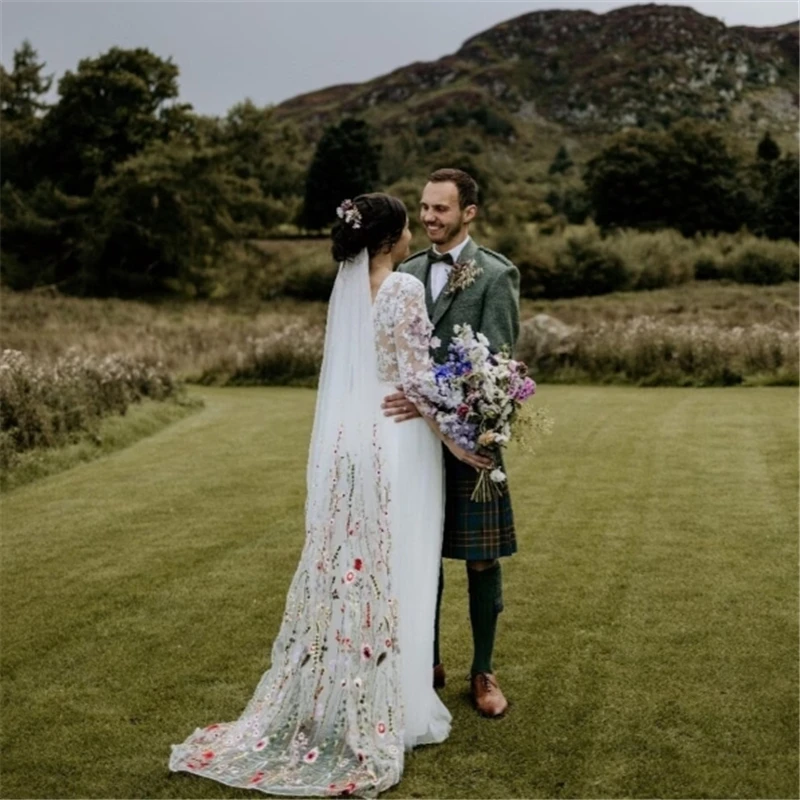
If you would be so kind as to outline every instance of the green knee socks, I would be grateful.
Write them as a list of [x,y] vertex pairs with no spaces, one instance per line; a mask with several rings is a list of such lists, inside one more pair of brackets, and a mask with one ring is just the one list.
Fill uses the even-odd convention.
[[492,658],[498,614],[503,610],[501,565],[498,561],[493,567],[481,571],[467,568],[469,592],[469,606],[473,637],[474,655],[471,671],[472,675],[484,672],[492,672]]

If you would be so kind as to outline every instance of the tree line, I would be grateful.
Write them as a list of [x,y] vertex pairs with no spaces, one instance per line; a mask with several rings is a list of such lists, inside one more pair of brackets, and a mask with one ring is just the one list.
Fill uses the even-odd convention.
[[[249,101],[236,104],[224,117],[203,117],[178,100],[178,66],[144,49],[114,48],[95,58],[83,59],[59,81],[56,101],[45,102],[53,81],[32,45],[26,41],[14,54],[11,69],[0,68],[2,281],[16,290],[51,284],[74,295],[136,296],[175,291],[197,297],[207,293],[209,269],[227,256],[227,244],[292,230],[320,231],[330,224],[340,199],[387,186],[397,171],[398,158],[412,175],[435,166],[415,140],[444,124],[437,116],[402,139],[403,156],[387,160],[387,149],[400,146],[360,119],[345,118],[328,127],[316,141],[295,123]],[[520,200],[514,183],[493,186],[493,220],[515,225],[550,215],[579,223],[591,217],[602,228],[676,228],[685,234],[748,229],[764,237],[798,239],[797,155],[784,155],[768,133],[752,155],[735,151],[718,129],[685,120],[664,130],[629,130],[616,135],[587,165],[577,166],[563,146],[548,170],[553,187],[542,210]],[[459,163],[493,184],[474,136],[470,136],[470,153]],[[506,129],[490,116],[492,130]],[[442,110],[461,119],[459,109]]]

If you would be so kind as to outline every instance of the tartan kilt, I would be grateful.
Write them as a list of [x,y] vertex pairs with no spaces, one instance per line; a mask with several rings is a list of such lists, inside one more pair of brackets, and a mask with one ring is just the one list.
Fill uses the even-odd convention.
[[447,449],[443,447],[445,467],[445,515],[442,557],[463,560],[491,560],[516,553],[517,546],[510,495],[506,484],[500,497],[485,503],[475,502],[469,499],[476,485],[478,474],[475,469],[455,458]]

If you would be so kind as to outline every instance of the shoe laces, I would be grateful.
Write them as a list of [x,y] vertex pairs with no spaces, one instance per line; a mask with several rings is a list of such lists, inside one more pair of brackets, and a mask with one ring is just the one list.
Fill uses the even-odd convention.
[[485,691],[491,691],[496,688],[496,684],[492,677],[489,673],[479,673],[478,675],[474,676],[473,680],[479,681],[484,692]]

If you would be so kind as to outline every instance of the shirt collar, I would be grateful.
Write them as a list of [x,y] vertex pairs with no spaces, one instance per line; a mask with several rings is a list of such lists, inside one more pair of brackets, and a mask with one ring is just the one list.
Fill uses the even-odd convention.
[[[471,240],[471,236],[467,236],[465,240],[461,243],[455,247],[448,251],[448,253],[452,258],[454,263],[457,263],[460,255],[466,246]],[[440,252],[434,244],[433,250],[438,253]],[[441,264],[447,268],[449,268],[449,265],[445,264]]]

